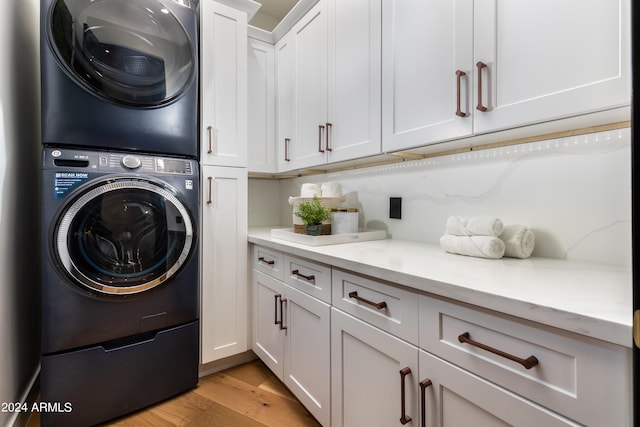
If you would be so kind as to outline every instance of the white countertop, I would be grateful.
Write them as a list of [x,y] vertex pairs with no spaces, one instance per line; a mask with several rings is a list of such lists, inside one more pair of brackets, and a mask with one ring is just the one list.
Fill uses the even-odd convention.
[[533,257],[528,259],[503,258],[496,260],[469,257],[446,253],[437,245],[392,239],[313,247],[271,237],[271,227],[249,228],[248,242],[290,253],[341,268],[392,282],[425,292],[449,298],[628,347],[632,347],[632,269],[600,264]]

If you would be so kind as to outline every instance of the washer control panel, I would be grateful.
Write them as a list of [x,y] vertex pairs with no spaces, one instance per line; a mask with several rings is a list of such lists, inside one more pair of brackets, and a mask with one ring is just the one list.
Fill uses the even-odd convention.
[[194,175],[193,160],[178,158],[146,155],[89,151],[73,149],[57,148],[46,148],[43,152],[43,166],[47,168],[51,167],[69,170],[105,172],[132,172],[181,175]]

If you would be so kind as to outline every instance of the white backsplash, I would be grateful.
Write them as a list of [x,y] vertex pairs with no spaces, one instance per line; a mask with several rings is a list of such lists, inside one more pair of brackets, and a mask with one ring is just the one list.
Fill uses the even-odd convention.
[[[361,227],[377,229],[385,228],[392,238],[437,243],[444,230],[447,217],[451,215],[470,216],[480,215],[500,217],[505,224],[525,224],[536,234],[535,256],[581,260],[631,266],[631,130],[627,128],[617,130],[516,145],[379,166],[278,181],[251,179],[249,187],[249,225],[254,226],[279,224],[290,226],[292,222],[288,197],[298,195],[303,182],[340,182],[347,197],[346,206],[359,208],[361,212]],[[389,219],[389,197],[402,197],[402,219]]]

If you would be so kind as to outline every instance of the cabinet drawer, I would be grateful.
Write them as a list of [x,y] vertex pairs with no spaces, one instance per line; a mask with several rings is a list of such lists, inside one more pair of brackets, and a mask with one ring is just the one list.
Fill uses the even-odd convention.
[[332,286],[333,306],[381,329],[414,344],[418,344],[418,299],[416,293],[378,281],[356,275],[334,268],[333,273]]
[[524,426],[547,427],[579,427],[576,423],[545,408],[506,390],[494,384],[421,350],[419,356],[420,376],[420,388],[426,387],[425,392],[420,399],[421,412],[425,415],[422,426],[434,427],[439,426]]
[[331,267],[317,262],[288,255],[284,255],[284,270],[285,268],[284,279],[285,283],[293,287],[317,298],[327,303],[331,303]]
[[252,258],[253,268],[254,268],[268,275],[281,281],[284,281],[283,262],[284,257],[281,252],[254,245],[253,248]]
[[[631,364],[631,353],[630,349],[531,323],[478,308],[420,295],[420,347],[471,372],[581,423],[588,425],[615,425],[626,426],[631,424],[631,383],[624,373],[629,371]],[[525,367],[527,358],[535,366]]]

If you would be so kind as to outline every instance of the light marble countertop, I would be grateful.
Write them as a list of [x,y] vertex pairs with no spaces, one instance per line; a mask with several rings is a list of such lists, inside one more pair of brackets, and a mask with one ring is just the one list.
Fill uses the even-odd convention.
[[632,269],[608,265],[534,257],[527,259],[505,258],[494,260],[462,256],[443,252],[438,245],[391,239],[322,246],[309,246],[271,237],[271,227],[249,228],[248,242],[291,253],[336,267],[367,275],[433,294],[482,307],[627,347],[632,347]]

